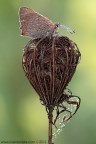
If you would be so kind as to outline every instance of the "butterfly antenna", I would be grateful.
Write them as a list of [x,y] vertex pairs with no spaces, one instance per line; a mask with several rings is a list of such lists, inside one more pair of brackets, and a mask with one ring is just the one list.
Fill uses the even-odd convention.
[[75,33],[75,30],[73,30],[66,26],[59,23],[57,24],[60,29],[60,27],[66,30],[70,33],[72,34]]

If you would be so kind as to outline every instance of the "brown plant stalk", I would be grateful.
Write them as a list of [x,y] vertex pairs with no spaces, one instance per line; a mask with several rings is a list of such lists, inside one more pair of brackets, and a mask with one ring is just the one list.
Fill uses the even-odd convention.
[[53,115],[53,108],[50,107],[48,117],[49,123],[48,136],[49,136],[48,139],[48,144],[52,144],[52,127]]

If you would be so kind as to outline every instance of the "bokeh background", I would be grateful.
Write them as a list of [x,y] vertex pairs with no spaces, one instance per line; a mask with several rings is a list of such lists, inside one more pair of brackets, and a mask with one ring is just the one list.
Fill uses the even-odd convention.
[[65,35],[77,43],[82,55],[81,61],[73,78],[68,87],[76,95],[80,96],[82,100],[81,106],[76,114],[66,126],[63,130],[60,135],[58,135],[55,141],[55,144],[96,144],[96,0],[0,0],[0,141],[5,140],[34,140],[32,141],[39,140],[47,140],[48,136],[48,124],[47,115],[44,107],[40,104],[39,97],[31,86],[24,74],[21,63],[22,55],[23,48],[29,40],[29,38],[25,38],[20,36],[19,24],[18,13],[19,7],[26,6],[31,8],[46,16],[54,22],[59,22],[68,26],[76,30],[76,33],[73,35],[69,34],[64,30],[60,30],[60,35]]

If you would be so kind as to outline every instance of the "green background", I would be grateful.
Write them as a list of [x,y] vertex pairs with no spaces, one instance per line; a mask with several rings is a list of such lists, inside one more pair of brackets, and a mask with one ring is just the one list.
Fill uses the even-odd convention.
[[18,11],[20,6],[26,6],[31,8],[46,16],[54,22],[59,22],[68,26],[76,30],[76,33],[73,35],[69,34],[64,30],[60,30],[60,33],[67,36],[71,39],[77,43],[82,55],[81,61],[73,78],[68,87],[76,95],[80,96],[82,100],[81,106],[77,113],[66,126],[63,130],[60,135],[58,135],[55,141],[55,144],[96,144],[96,0],[0,0],[0,141],[5,140],[41,140],[47,140],[48,128],[48,124],[47,115],[44,107],[40,103],[38,96],[29,83],[23,72],[21,61],[23,48],[29,40],[28,38],[21,37],[19,28]]

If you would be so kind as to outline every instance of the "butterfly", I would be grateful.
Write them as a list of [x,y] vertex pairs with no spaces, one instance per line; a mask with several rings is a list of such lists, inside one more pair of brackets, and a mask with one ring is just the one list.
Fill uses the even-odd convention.
[[71,33],[74,33],[74,30],[72,30],[66,26],[65,25],[61,25],[60,23],[55,24],[50,20],[46,17],[40,14],[29,8],[25,7],[21,7],[19,11],[20,27],[21,31],[21,35],[23,36],[27,36],[32,38],[33,39],[41,38],[45,36],[46,37],[48,35],[53,35],[55,34],[59,27],[61,27],[65,29]]
[[20,23],[21,35],[30,37],[34,39],[39,38],[40,38],[47,35],[48,34],[53,34],[56,29],[57,29],[58,25],[54,24],[52,21],[40,14],[29,8],[25,7],[21,7],[19,11],[19,15]]

